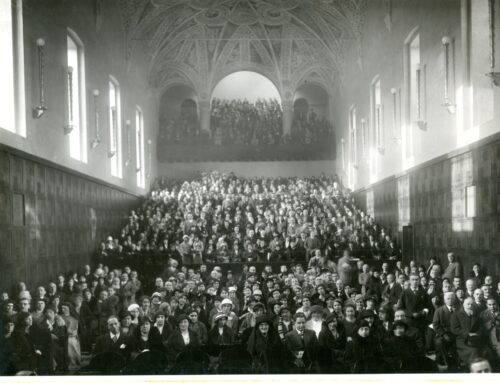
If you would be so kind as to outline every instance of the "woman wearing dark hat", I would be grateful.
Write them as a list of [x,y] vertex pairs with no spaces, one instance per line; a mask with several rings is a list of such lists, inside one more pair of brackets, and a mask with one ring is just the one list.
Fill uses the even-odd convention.
[[177,328],[173,331],[168,340],[166,345],[167,351],[167,357],[170,362],[174,362],[178,354],[187,350],[198,348],[200,347],[200,343],[199,339],[198,334],[194,332],[189,329],[189,318],[187,314],[182,314],[177,317]]
[[148,316],[141,316],[139,319],[139,323],[130,336],[128,340],[128,346],[127,348],[131,354],[130,355],[132,359],[135,359],[140,353],[151,350],[164,351],[160,335],[157,328],[153,326]]
[[266,316],[262,316],[257,318],[255,327],[254,327],[247,344],[247,350],[252,357],[253,373],[277,373],[282,371],[282,365],[280,357],[283,353],[282,344],[272,324],[272,320]]
[[404,361],[407,366],[415,357],[415,353],[414,351],[417,347],[414,341],[409,337],[405,335],[405,334],[408,329],[408,324],[403,321],[395,321],[391,330],[383,341],[382,345],[383,355],[385,361],[393,372],[402,372],[401,369]]
[[379,371],[380,359],[382,352],[380,345],[376,340],[372,333],[371,327],[368,321],[362,319],[357,326],[355,332],[352,337],[352,341],[348,342],[346,347],[345,360],[346,365],[350,368],[351,372],[356,373],[374,373]]
[[328,373],[346,373],[343,361],[347,340],[343,325],[335,313],[331,313],[325,320],[323,328],[320,333],[318,339],[320,350],[318,354],[321,372]]
[[17,315],[17,320],[15,324],[15,328],[10,338],[13,352],[11,358],[12,367],[16,372],[22,370],[35,370],[38,364],[38,360],[42,353],[37,347],[35,332],[33,328],[33,320],[30,314],[25,312],[19,312]]

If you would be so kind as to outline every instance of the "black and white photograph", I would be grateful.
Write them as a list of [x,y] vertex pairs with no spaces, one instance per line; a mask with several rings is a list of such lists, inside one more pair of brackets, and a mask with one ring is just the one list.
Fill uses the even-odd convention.
[[225,381],[351,382],[371,379],[401,382],[423,379],[444,382],[500,373],[500,0],[0,0],[0,373],[1,382],[142,381]]

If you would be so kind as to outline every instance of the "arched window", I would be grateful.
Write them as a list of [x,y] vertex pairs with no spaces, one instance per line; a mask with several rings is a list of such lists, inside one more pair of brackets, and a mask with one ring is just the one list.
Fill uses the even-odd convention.
[[86,118],[85,75],[85,60],[83,44],[75,32],[68,28],[67,43],[67,117],[66,133],[69,135],[69,141],[70,157],[83,162],[87,163],[87,133]]
[[0,100],[0,128],[1,128],[26,138],[25,103],[24,60],[23,29],[23,16],[22,11],[23,5],[22,0],[14,0],[12,1],[0,1],[0,50],[2,53],[2,58],[0,62]]

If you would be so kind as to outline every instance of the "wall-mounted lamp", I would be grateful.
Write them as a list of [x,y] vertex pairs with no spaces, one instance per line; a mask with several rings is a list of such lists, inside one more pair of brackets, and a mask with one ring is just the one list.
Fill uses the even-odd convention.
[[149,138],[147,142],[148,144],[148,164],[146,177],[149,179],[151,177],[152,159],[152,140],[150,139]]
[[95,134],[94,138],[91,143],[91,148],[94,149],[100,144],[100,137],[99,118],[98,99],[100,93],[98,89],[93,90],[94,111],[94,118]]
[[117,152],[117,142],[118,144],[117,135],[117,111],[116,107],[111,107],[111,117],[112,125],[111,123],[112,135],[112,139],[110,147],[110,149],[108,152],[108,157],[111,158],[115,156]]
[[416,119],[415,124],[420,130],[425,130],[427,125],[424,117],[425,113],[424,111],[425,97],[425,66],[418,63],[416,70]]
[[44,92],[44,52],[45,40],[42,38],[38,38],[36,42],[38,54],[38,61],[39,83],[39,105],[33,108],[33,118],[37,119],[41,118],[44,113],[49,108],[45,105]]
[[70,134],[73,130],[74,129],[73,120],[73,67],[69,66],[67,69],[68,92],[68,108],[69,112],[68,119],[68,123],[64,128],[64,132],[66,135]]
[[125,162],[125,166],[127,167],[130,165],[131,161],[131,121],[126,119],[125,124],[127,135],[127,159]]
[[490,53],[490,72],[485,75],[489,76],[492,80],[493,84],[496,86],[500,86],[500,72],[495,71],[496,62],[495,57],[495,0],[488,0],[489,18],[489,31]]
[[456,105],[451,101],[450,96],[450,90],[449,92],[450,86],[450,55],[451,39],[447,36],[442,37],[442,43],[444,52],[444,101],[442,106],[447,108],[448,112],[451,114],[456,114]]
[[392,124],[393,138],[392,136],[393,141],[397,144],[401,144],[401,138],[399,134],[399,126],[397,118],[398,104],[398,92],[396,88],[391,88],[390,91],[392,96],[393,106],[392,120]]

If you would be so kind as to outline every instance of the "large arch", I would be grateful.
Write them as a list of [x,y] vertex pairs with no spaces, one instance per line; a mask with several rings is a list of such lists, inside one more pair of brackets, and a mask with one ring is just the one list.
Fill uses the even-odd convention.
[[254,102],[257,98],[276,98],[281,104],[281,95],[278,88],[276,86],[269,78],[262,74],[254,71],[241,70],[230,73],[219,81],[213,88],[211,94],[211,99],[215,98],[236,99],[246,99],[250,102]]
[[273,83],[279,94],[282,101],[284,99],[283,90],[280,82],[278,77],[270,69],[270,68],[260,64],[252,62],[248,62],[244,63],[235,63],[227,64],[216,73],[212,80],[209,91],[210,99],[212,98],[212,95],[215,88],[223,79],[234,73],[243,71],[254,72],[266,78]]

